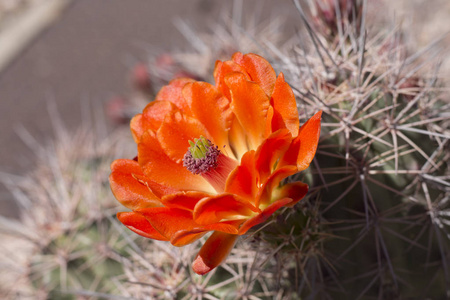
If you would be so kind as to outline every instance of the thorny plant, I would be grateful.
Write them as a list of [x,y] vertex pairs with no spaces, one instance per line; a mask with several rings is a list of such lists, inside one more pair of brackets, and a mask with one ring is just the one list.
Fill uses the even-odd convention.
[[[24,180],[1,175],[24,205],[22,223],[3,220],[2,227],[15,249],[3,247],[3,264],[16,275],[15,285],[1,288],[6,297],[42,295],[42,298],[75,295],[88,298],[133,299],[151,298],[160,299],[325,299],[348,298],[355,299],[450,298],[450,204],[449,150],[450,124],[448,89],[438,76],[439,40],[415,53],[403,44],[401,28],[374,29],[367,19],[376,19],[368,1],[342,1],[356,5],[351,18],[341,12],[340,6],[335,10],[337,23],[333,30],[324,30],[308,12],[305,5],[294,0],[302,27],[295,36],[285,41],[278,21],[263,23],[249,29],[241,21],[239,5],[235,6],[233,18],[225,26],[217,25],[212,34],[198,33],[181,20],[178,25],[195,50],[167,54],[171,62],[170,68],[152,61],[149,66],[152,84],[163,84],[178,71],[206,80],[215,59],[222,59],[235,51],[262,53],[288,79],[298,98],[298,107],[303,123],[314,111],[324,110],[322,133],[316,158],[301,180],[310,183],[310,194],[292,210],[283,211],[238,243],[225,264],[204,277],[195,276],[188,263],[200,244],[179,249],[142,239],[122,229],[112,217],[115,212],[114,203],[102,182],[106,177],[106,162],[123,149],[110,139],[99,144],[99,138],[83,140],[84,149],[96,150],[82,156],[75,140],[57,136],[56,152],[42,151],[44,171],[37,171],[37,177],[27,176]],[[48,207],[53,207],[55,219],[46,217]],[[145,96],[151,100],[152,95],[147,88]],[[114,265],[112,273],[106,266]]]
[[[445,295],[449,280],[448,202],[450,185],[448,176],[449,102],[444,98],[448,90],[437,77],[439,62],[434,60],[443,54],[437,46],[439,40],[411,55],[402,41],[402,31],[398,27],[370,33],[366,24],[368,10],[366,1],[348,1],[359,15],[349,19],[337,13],[337,30],[325,32],[312,23],[300,3],[294,0],[305,29],[281,48],[269,39],[240,35],[241,39],[249,38],[282,71],[286,73],[299,99],[298,107],[305,121],[314,110],[323,110],[325,114],[321,140],[315,166],[307,176],[312,184],[309,200],[297,206],[304,207],[296,213],[283,213],[269,226],[255,233],[252,238],[270,245],[275,251],[264,260],[268,269],[271,261],[277,268],[277,274],[295,272],[295,281],[289,282],[289,294],[334,297],[338,295],[351,295],[356,298],[370,297],[395,298],[401,295]],[[189,62],[195,57],[206,65],[219,44],[214,34],[201,39],[202,48],[191,53],[173,56],[190,72],[195,72]],[[189,39],[193,31],[182,25]],[[280,274],[277,288],[283,286]],[[201,70],[194,76],[205,77]],[[292,253],[297,261],[292,263]]]

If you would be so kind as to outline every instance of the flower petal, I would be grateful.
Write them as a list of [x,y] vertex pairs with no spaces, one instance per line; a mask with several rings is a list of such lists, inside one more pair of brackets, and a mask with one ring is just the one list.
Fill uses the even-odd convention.
[[133,118],[130,123],[131,132],[136,143],[140,143],[139,142],[143,133],[149,130],[156,131],[158,130],[164,120],[166,115],[170,113],[174,113],[180,110],[175,105],[168,101],[153,101],[147,105],[144,109],[142,114],[139,114],[134,117]]
[[176,105],[182,111],[187,114],[190,114],[190,109],[188,104],[182,94],[182,90],[185,85],[190,82],[194,82],[196,80],[189,78],[178,78],[169,82],[169,84],[165,86],[160,90],[156,96],[155,101],[162,101],[164,100],[169,101]]
[[221,222],[200,227],[196,227],[191,229],[183,229],[178,231],[174,234],[170,240],[171,244],[178,247],[187,245],[193,242],[201,237],[208,232],[211,231],[219,232],[227,234],[231,234],[236,235],[238,232],[238,227],[242,222],[238,223],[239,225],[229,222]]
[[272,122],[274,115],[274,111],[273,107],[269,105],[267,113],[266,122],[265,130],[264,132],[264,136],[267,137],[273,132],[272,129]]
[[170,241],[172,245],[176,246],[177,247],[181,247],[189,244],[192,243],[202,237],[208,232],[203,229],[197,229],[192,230],[181,230],[176,232],[172,237]]
[[229,157],[222,153],[219,153],[216,161],[217,165],[215,168],[201,174],[202,177],[209,182],[211,186],[215,189],[217,193],[223,193],[226,186],[226,182],[228,178],[230,173],[239,165],[238,161],[230,157]]
[[252,81],[256,82],[257,84],[261,86],[265,93],[269,96],[271,95],[274,88],[275,83],[276,79],[276,74],[274,70],[267,60],[260,56],[252,53],[244,55],[238,52],[233,55],[232,60],[242,67],[249,75]]
[[290,204],[293,200],[289,198],[285,198],[278,200],[273,203],[262,211],[263,212],[254,217],[249,219],[244,223],[242,225],[239,230],[239,235],[242,235],[246,233],[250,228],[255,226],[266,221],[275,211],[282,207]]
[[292,140],[291,133],[286,129],[282,129],[275,132],[266,139],[258,148],[256,152],[256,162],[255,166],[259,174],[259,179],[261,183],[264,183],[268,177],[272,172],[276,163],[281,156],[285,153],[289,146]]
[[188,241],[193,241],[198,238],[200,238],[202,233],[213,230],[236,234],[238,229],[232,224],[219,223],[202,226],[194,221],[191,212],[185,210],[174,208],[158,207],[156,208],[148,208],[136,211],[138,213],[145,217],[152,226],[155,229],[163,236],[170,240],[173,245],[178,246],[183,246]]
[[134,212],[118,212],[117,217],[127,228],[140,235],[144,237],[157,240],[168,241],[168,239],[162,235],[152,227],[152,225],[148,222],[146,218],[139,214]]
[[191,191],[185,192],[180,192],[167,195],[161,198],[161,201],[164,206],[172,208],[176,208],[193,211],[196,204],[202,199],[211,195],[206,193],[201,192]]
[[228,177],[225,188],[225,192],[228,193],[237,195],[247,200],[248,202],[253,203],[256,197],[257,191],[257,185],[258,175],[256,171],[255,164],[255,151],[251,150],[243,155],[240,165],[232,171]]
[[140,208],[162,206],[160,200],[145,183],[137,179],[135,175],[139,175],[143,176],[143,173],[138,163],[134,160],[122,159],[117,159],[111,165],[112,172],[109,177],[111,189],[116,199],[124,206],[133,210]]
[[307,194],[308,190],[308,185],[302,182],[297,181],[299,182],[292,182],[287,184],[283,186],[279,189],[274,191],[275,197],[278,199],[289,198],[293,200],[289,205],[285,205],[290,207],[294,205],[299,201]]
[[131,119],[130,123],[130,127],[133,139],[134,139],[135,143],[139,143],[141,137],[145,131],[145,126],[143,120],[142,114],[137,114]]
[[247,80],[251,80],[250,76],[247,73],[243,68],[236,63],[232,61],[227,61],[223,62],[221,61],[217,61],[215,66],[214,75],[215,80],[217,89],[228,99],[231,100],[231,95],[229,90],[225,83],[224,79],[228,74],[236,72],[243,74]]
[[[249,151],[246,137],[245,132],[241,125],[235,116],[232,121],[232,124],[229,133],[229,139],[230,147],[229,151],[231,151],[233,156],[240,160],[245,153]],[[223,151],[227,151],[226,147]]]
[[151,225],[155,229],[163,236],[170,241],[174,235],[179,231],[184,230],[190,231],[195,229],[195,234],[200,233],[203,228],[194,222],[192,218],[192,213],[185,210],[177,209],[175,208],[160,207],[156,208],[149,208],[136,211],[136,212],[144,217]]
[[193,115],[199,121],[207,128],[213,139],[214,144],[218,146],[221,150],[224,146],[228,146],[228,131],[231,127],[232,113],[229,100],[222,95],[215,87],[208,83],[204,82],[195,82],[186,84],[183,90],[183,94],[189,105]]
[[240,123],[246,132],[252,149],[256,149],[265,138],[267,115],[270,104],[270,99],[265,93],[259,85],[253,82],[246,80],[244,75],[237,73],[231,73],[225,78],[225,82],[230,90],[232,97],[232,101],[231,105],[232,109]]
[[165,195],[172,194],[178,192],[179,190],[166,186],[160,184],[150,179],[144,175],[141,175],[133,173],[132,176],[138,181],[142,184],[148,187],[153,194],[160,199]]
[[234,246],[237,239],[238,235],[234,235],[220,232],[214,232],[208,239],[202,247],[194,261],[192,265],[193,271],[200,275],[204,275],[212,270],[224,261],[229,254],[231,250]]
[[293,137],[297,136],[299,129],[299,117],[294,94],[290,86],[285,82],[283,73],[280,73],[276,81],[271,99],[271,103],[274,109],[274,116],[272,120],[272,130],[275,131],[282,128],[287,128],[291,133]]
[[[173,245],[178,246],[183,246],[191,243],[201,237],[207,233],[204,228],[200,229],[182,230],[176,232],[172,237],[170,241]],[[223,222],[211,225],[210,226],[214,226],[218,232],[236,235],[238,231],[237,227],[238,228],[243,221],[241,220],[237,220],[233,221]]]
[[219,195],[208,197],[200,200],[194,208],[193,217],[196,223],[205,225],[212,224],[225,220],[233,220],[251,216],[260,211],[260,210],[247,201],[240,198],[232,194],[219,194]]
[[256,206],[259,207],[263,206],[264,207],[272,203],[273,199],[273,189],[279,184],[281,180],[296,173],[297,173],[297,167],[290,165],[291,166],[286,166],[278,169],[273,172],[267,179],[265,183],[260,187],[258,196],[257,197],[257,201]]
[[188,141],[193,141],[201,136],[211,140],[212,138],[206,129],[199,121],[180,112],[170,113],[166,116],[164,121],[157,132],[158,141],[165,152],[171,159],[177,163],[181,163],[184,156],[190,146]]
[[287,165],[297,165],[298,171],[304,170],[308,167],[315,155],[320,135],[320,127],[322,110],[318,112],[306,122],[303,125],[300,129],[298,135],[294,140],[282,159],[280,161],[279,166],[281,167]]
[[158,140],[151,131],[147,131],[142,137],[141,141],[138,145],[138,161],[145,175],[162,185],[179,190],[189,190],[209,192],[214,192],[214,190],[207,181],[200,176],[196,176],[190,172],[179,163],[175,162],[166,155]]

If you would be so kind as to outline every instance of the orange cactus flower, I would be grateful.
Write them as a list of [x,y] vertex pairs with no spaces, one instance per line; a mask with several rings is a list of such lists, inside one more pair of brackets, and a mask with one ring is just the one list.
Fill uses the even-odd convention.
[[320,133],[320,111],[299,128],[299,118],[294,94],[281,73],[277,76],[270,64],[259,55],[235,53],[230,61],[217,61],[214,73],[216,86],[186,78],[173,80],[158,93],[155,100],[131,120],[131,130],[138,149],[137,159],[118,159],[111,164],[110,184],[113,193],[120,203],[133,211],[118,213],[117,217],[129,229],[140,235],[151,239],[168,241],[175,246],[183,246],[193,242],[209,232],[213,232],[201,249],[192,265],[195,272],[202,275],[212,270],[226,258],[233,247],[239,235],[245,234],[250,228],[263,222],[281,207],[292,206],[305,196],[309,187],[301,182],[292,182],[280,187],[281,180],[307,168],[315,155]]

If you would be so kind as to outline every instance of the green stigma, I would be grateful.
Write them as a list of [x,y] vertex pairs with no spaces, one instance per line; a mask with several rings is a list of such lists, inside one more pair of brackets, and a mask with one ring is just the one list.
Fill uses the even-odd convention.
[[194,142],[190,141],[189,142],[190,145],[189,150],[193,158],[198,159],[206,157],[206,155],[208,151],[211,146],[211,143],[207,139],[202,136],[201,135],[199,139],[194,139]]

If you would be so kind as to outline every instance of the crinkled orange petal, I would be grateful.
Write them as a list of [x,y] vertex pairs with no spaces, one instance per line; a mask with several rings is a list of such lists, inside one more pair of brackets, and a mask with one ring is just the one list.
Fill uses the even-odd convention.
[[168,101],[153,101],[147,105],[144,109],[142,114],[139,114],[132,118],[130,125],[131,131],[134,139],[137,144],[140,140],[143,133],[149,130],[156,131],[158,130],[164,120],[165,116],[170,113],[174,113],[179,110],[174,104]]
[[252,53],[244,55],[238,52],[233,55],[232,60],[242,67],[249,75],[253,81],[260,85],[266,94],[270,97],[273,91],[276,79],[276,73],[272,67],[269,62],[262,57],[258,55]]
[[263,212],[254,217],[249,219],[245,222],[242,225],[239,230],[239,235],[242,235],[246,233],[249,229],[259,224],[264,222],[277,210],[282,207],[290,204],[293,200],[289,198],[285,198],[278,200],[273,203],[262,211]]
[[[237,231],[236,227],[232,225],[219,223],[203,226],[195,222],[193,219],[192,213],[186,210],[174,208],[161,207],[147,208],[135,211],[145,217],[152,226],[155,229],[163,236],[167,238],[177,246],[185,245],[183,243],[190,239],[194,240],[200,237],[202,232],[215,230],[230,233],[236,233]],[[179,233],[181,230],[183,235],[180,239]]]
[[282,187],[274,192],[275,196],[280,199],[285,198],[289,198],[293,200],[289,205],[285,205],[290,207],[294,205],[299,201],[307,194],[308,190],[308,185],[302,182],[292,182],[282,186]]
[[280,161],[279,166],[292,165],[297,165],[298,171],[306,170],[314,157],[317,147],[320,135],[320,127],[322,110],[318,112],[306,122],[303,125],[300,129],[298,135],[294,140],[282,159]]
[[274,115],[272,121],[272,127],[273,131],[283,128],[287,128],[291,133],[293,137],[297,136],[299,129],[299,117],[294,94],[290,86],[285,82],[283,73],[280,73],[276,81],[271,99],[271,103],[274,109]]
[[180,247],[187,245],[197,240],[202,237],[208,232],[203,229],[193,229],[191,230],[182,230],[178,231],[174,234],[170,240],[171,244],[175,246]]
[[230,101],[221,94],[215,87],[208,83],[204,82],[195,82],[186,84],[183,90],[183,94],[191,109],[193,116],[203,124],[211,135],[216,145],[221,149],[225,146],[228,146],[228,131],[231,127],[232,113],[230,106]]
[[[194,229],[190,230],[181,230],[176,232],[172,237],[170,241],[173,245],[178,246],[183,246],[191,243],[206,234],[208,232],[204,229]],[[238,227],[242,224],[243,220],[233,220],[235,221],[222,222],[214,225],[218,229],[222,228],[224,230],[216,232],[222,232],[226,234],[231,234],[236,235],[238,231]]]
[[131,119],[130,123],[130,127],[133,139],[134,139],[135,143],[139,143],[141,137],[145,131],[146,126],[142,123],[144,123],[142,114],[137,114]]
[[272,120],[274,116],[274,110],[272,106],[269,106],[268,108],[266,120],[266,124],[264,134],[265,137],[267,137],[273,132],[272,129]]
[[240,165],[231,172],[228,177],[225,188],[225,192],[228,193],[237,195],[245,199],[250,203],[254,203],[257,191],[257,184],[258,176],[257,171],[255,167],[255,151],[251,150],[242,157]]
[[260,210],[247,201],[240,198],[232,194],[219,194],[219,195],[208,197],[203,199],[198,202],[194,209],[193,215],[195,222],[206,225],[216,223],[225,220],[241,219],[250,216],[259,211]]
[[148,222],[146,218],[139,214],[134,212],[117,212],[117,217],[121,223],[134,232],[144,237],[152,239],[164,241],[168,241],[168,239],[162,235],[152,227],[152,225]]
[[136,178],[136,175],[144,176],[139,165],[136,161],[127,159],[117,159],[111,165],[111,169],[112,171],[109,178],[111,189],[116,199],[124,206],[133,210],[140,208],[162,206],[160,200],[145,183]]
[[223,62],[221,61],[217,61],[215,67],[214,72],[214,76],[217,88],[227,99],[231,100],[231,95],[229,90],[227,86],[224,81],[224,79],[227,75],[231,73],[238,72],[243,74],[247,80],[251,80],[251,79],[247,72],[240,66],[236,63],[232,61],[227,61]]
[[244,75],[240,73],[231,73],[225,78],[225,82],[230,90],[232,97],[232,101],[231,106],[233,111],[246,133],[251,147],[255,150],[266,137],[266,127],[267,115],[270,104],[270,99],[265,93],[259,85],[253,82],[246,80]]
[[160,199],[165,195],[173,194],[174,193],[179,192],[179,190],[166,186],[160,184],[150,179],[144,175],[141,175],[133,173],[133,177],[141,183],[146,186],[152,191],[154,195]]
[[179,190],[189,190],[209,192],[214,192],[214,190],[209,183],[200,176],[197,176],[188,171],[181,163],[176,163],[166,155],[164,151],[161,147],[157,138],[149,131],[143,134],[141,141],[138,145],[138,161],[145,175],[160,184],[169,187]]
[[193,211],[196,204],[202,199],[211,195],[203,192],[189,191],[184,192],[179,192],[164,196],[161,199],[162,204],[167,207],[176,208]]
[[157,137],[161,146],[169,157],[174,161],[178,163],[182,163],[182,159],[190,146],[188,141],[195,141],[193,140],[202,136],[213,141],[209,133],[203,125],[198,120],[181,113],[180,111],[175,113],[170,113],[166,116],[164,121],[157,132]]
[[230,223],[225,222],[216,223],[204,226],[187,230],[185,229],[177,231],[172,237],[170,241],[173,245],[178,247],[187,245],[202,237],[205,234],[210,231],[220,232],[223,233],[236,235],[238,232],[238,226]]
[[196,226],[192,219],[192,213],[185,210],[163,207],[159,207],[157,208],[148,208],[136,211],[138,213],[145,217],[150,224],[162,235],[170,240],[175,233],[180,230],[190,230],[195,228]]
[[269,205],[272,201],[272,196],[273,198],[272,192],[275,187],[279,185],[280,181],[287,177],[297,173],[297,167],[290,165],[291,166],[286,166],[278,169],[273,172],[262,185],[259,190],[259,193],[257,197],[257,201],[256,205],[257,207]]
[[162,101],[164,100],[169,101],[176,105],[182,111],[187,114],[191,114],[189,106],[182,94],[182,90],[185,84],[192,82],[195,82],[195,80],[190,78],[176,78],[178,79],[171,80],[168,85],[162,87],[156,96],[155,101]]
[[256,159],[256,169],[258,170],[260,182],[264,183],[268,177],[272,172],[277,161],[286,151],[291,143],[292,139],[291,133],[286,129],[281,129],[269,136],[258,148],[255,155]]
[[202,247],[199,252],[192,265],[193,271],[200,275],[203,275],[209,272],[222,263],[226,258],[229,254],[235,243],[237,239],[238,235],[234,235],[220,232],[214,232],[208,239]]

